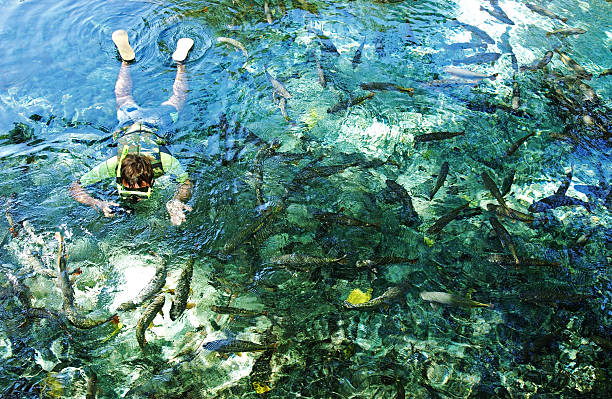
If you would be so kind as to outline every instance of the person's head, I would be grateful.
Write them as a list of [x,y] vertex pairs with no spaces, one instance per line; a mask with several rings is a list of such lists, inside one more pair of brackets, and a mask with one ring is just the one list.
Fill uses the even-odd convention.
[[143,198],[149,197],[153,183],[154,176],[151,162],[149,158],[142,155],[128,154],[124,156],[121,162],[118,180],[118,184],[119,194],[124,198],[133,201],[137,201]]
[[143,155],[127,154],[121,162],[121,183],[125,188],[132,189],[146,188],[152,185],[154,176],[151,162],[149,158]]

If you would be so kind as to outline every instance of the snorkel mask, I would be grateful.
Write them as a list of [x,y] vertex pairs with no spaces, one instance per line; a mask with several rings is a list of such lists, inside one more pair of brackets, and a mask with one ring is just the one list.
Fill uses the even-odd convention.
[[129,200],[134,202],[140,199],[147,199],[150,197],[152,190],[152,183],[150,186],[141,188],[128,188],[124,187],[122,183],[121,172],[121,166],[124,159],[127,156],[129,148],[126,146],[123,150],[118,163],[117,169],[116,184],[118,192],[121,198]]

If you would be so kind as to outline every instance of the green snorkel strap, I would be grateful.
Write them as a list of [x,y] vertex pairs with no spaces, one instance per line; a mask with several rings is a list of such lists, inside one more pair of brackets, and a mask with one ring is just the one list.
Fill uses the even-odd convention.
[[116,170],[116,182],[118,191],[121,193],[123,189],[122,181],[121,176],[121,166],[123,161],[127,155],[129,150],[129,146],[124,146],[122,150],[122,152],[119,156],[118,162]]

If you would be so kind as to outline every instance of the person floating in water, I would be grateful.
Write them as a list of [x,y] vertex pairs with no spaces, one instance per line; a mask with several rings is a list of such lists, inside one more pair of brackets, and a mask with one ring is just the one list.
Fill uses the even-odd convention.
[[122,59],[122,63],[115,86],[116,105],[119,124],[113,136],[117,141],[117,155],[97,165],[70,186],[69,193],[77,201],[100,211],[107,217],[114,217],[114,207],[119,207],[118,203],[94,198],[83,187],[92,185],[106,179],[115,179],[118,192],[123,201],[136,202],[150,197],[155,178],[167,173],[175,177],[179,185],[172,199],[165,204],[172,223],[179,226],[185,219],[185,211],[191,211],[191,207],[184,203],[190,198],[192,185],[187,174],[177,159],[173,157],[164,145],[165,134],[170,125],[176,121],[186,99],[188,83],[186,78],[184,61],[193,45],[193,40],[189,38],[178,39],[176,51],[171,56],[178,66],[173,88],[173,95],[159,107],[154,109],[141,108],[132,98],[132,83],[130,73],[130,62],[136,58],[125,30],[117,30],[112,35],[112,39],[116,46]]

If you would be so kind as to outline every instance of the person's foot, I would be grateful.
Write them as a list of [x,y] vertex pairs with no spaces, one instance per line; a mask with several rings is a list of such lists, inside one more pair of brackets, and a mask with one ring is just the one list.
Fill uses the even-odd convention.
[[177,42],[177,47],[175,51],[172,56],[172,59],[177,62],[182,62],[186,59],[189,52],[193,46],[194,42],[192,38],[180,38]]
[[125,30],[121,29],[113,32],[112,39],[116,46],[123,61],[129,62],[135,60],[135,54],[129,42],[128,34]]

